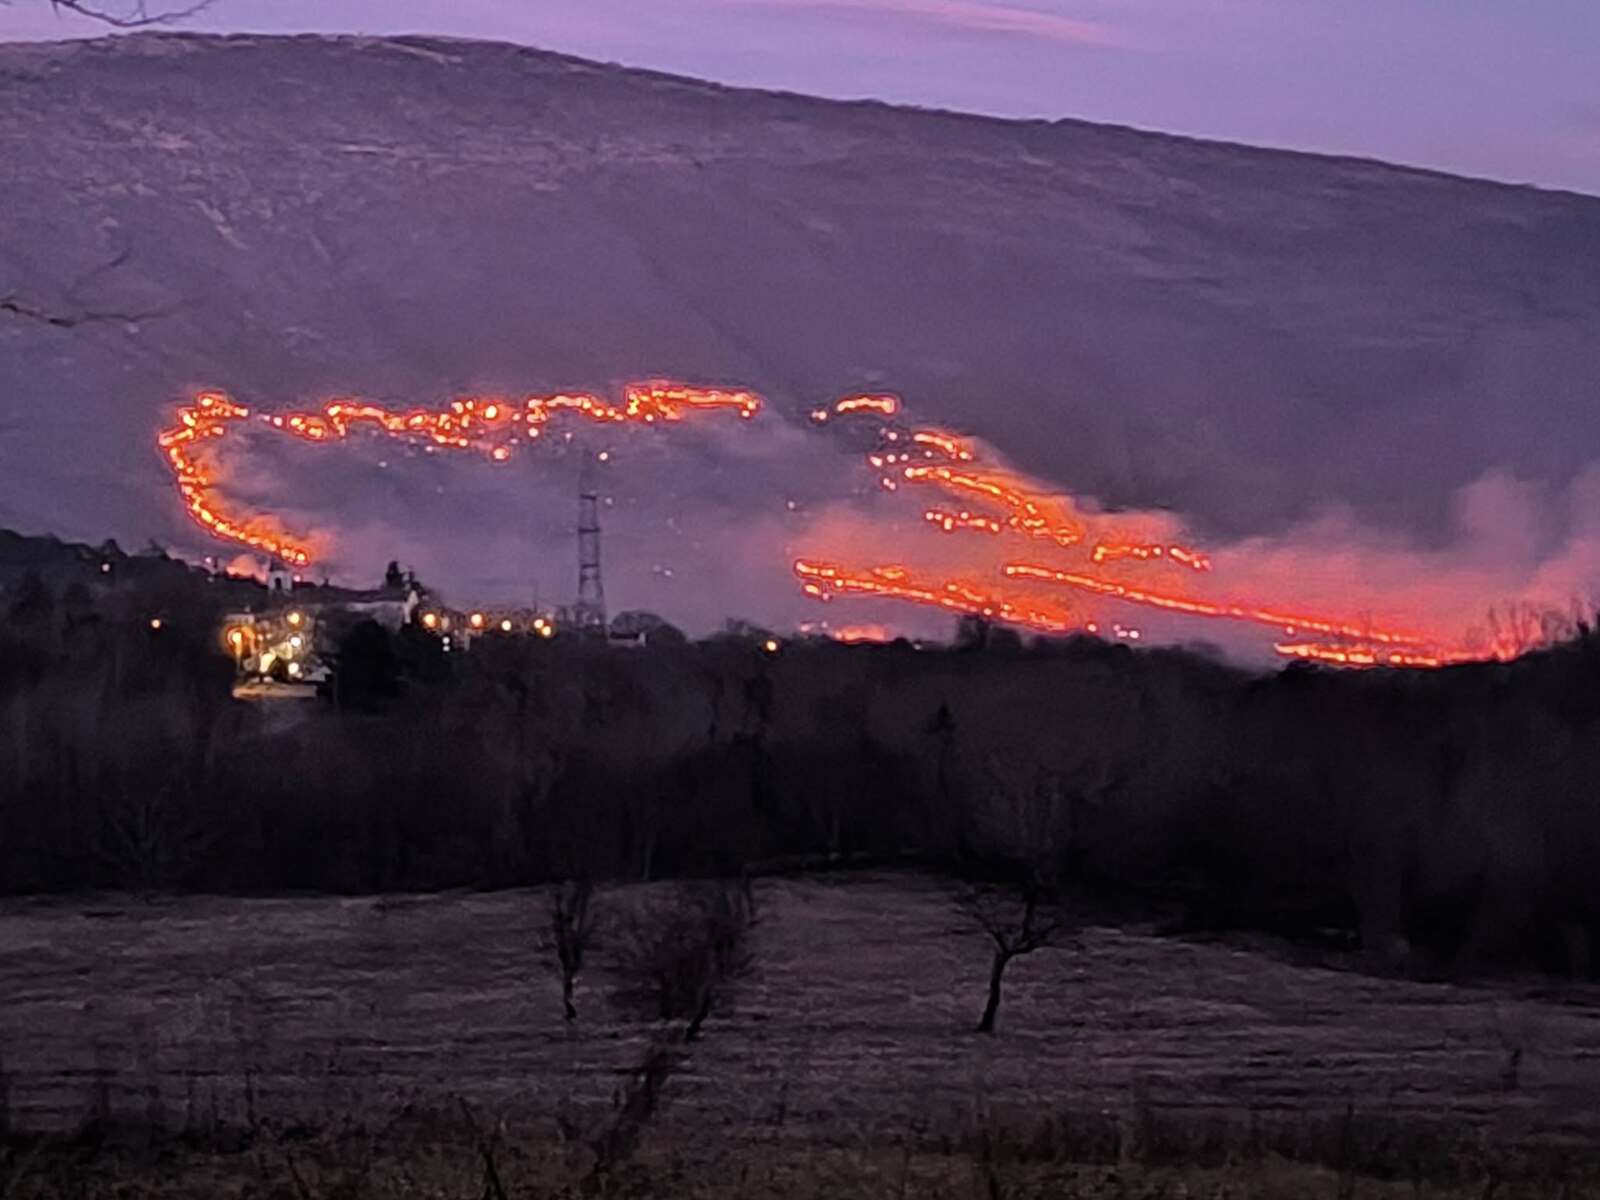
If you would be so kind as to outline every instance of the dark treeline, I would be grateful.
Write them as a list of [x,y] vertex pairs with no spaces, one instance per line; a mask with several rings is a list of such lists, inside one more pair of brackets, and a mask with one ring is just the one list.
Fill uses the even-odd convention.
[[[775,654],[742,637],[619,648],[568,639],[486,639],[469,654],[446,655],[423,631],[358,628],[346,637],[346,703],[237,702],[204,595],[59,593],[26,579],[0,598],[0,888],[15,893],[96,888],[379,891],[731,873],[792,856],[911,855],[938,862],[1043,863],[1086,888],[1143,890],[1183,900],[1196,925],[1342,932],[1374,956],[1426,967],[1525,965],[1589,976],[1600,914],[1593,864],[1600,859],[1600,638],[1591,633],[1514,663],[1425,672],[1340,673],[1297,668],[1260,678],[1178,651],[1142,651],[1085,640],[927,649],[791,641]],[[145,613],[157,602],[169,617],[153,629]]]

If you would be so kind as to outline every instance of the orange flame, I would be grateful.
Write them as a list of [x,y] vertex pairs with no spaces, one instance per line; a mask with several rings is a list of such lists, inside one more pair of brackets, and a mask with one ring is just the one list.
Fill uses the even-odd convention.
[[843,415],[861,412],[874,412],[883,416],[893,416],[899,411],[900,403],[897,396],[886,394],[864,394],[845,397],[837,401],[833,407],[833,413]]
[[1095,545],[1091,558],[1096,564],[1126,558],[1149,561],[1148,560],[1165,558],[1198,571],[1209,571],[1211,567],[1210,559],[1203,554],[1184,546],[1176,545],[1100,542]]
[[[1289,607],[1253,601],[1223,601],[1190,596],[1176,581],[1212,571],[1211,558],[1197,549],[1172,541],[1128,537],[1118,518],[1079,514],[1070,503],[1011,471],[980,466],[974,444],[939,428],[912,429],[886,422],[867,461],[888,493],[905,484],[933,488],[974,507],[925,507],[923,521],[944,533],[971,532],[1024,537],[1084,561],[1080,568],[1037,562],[1004,562],[999,575],[1025,587],[1065,587],[1094,597],[1200,618],[1229,620],[1274,628],[1291,640],[1301,632],[1324,640],[1275,642],[1282,657],[1347,666],[1435,667],[1476,657],[1423,634],[1293,611]],[[358,400],[335,399],[315,410],[256,415],[219,392],[203,392],[176,410],[176,422],[157,437],[188,515],[210,534],[302,567],[313,559],[309,545],[283,532],[272,516],[230,516],[220,498],[208,447],[252,419],[262,427],[310,443],[336,442],[363,428],[437,449],[467,450],[502,464],[561,415],[604,425],[674,423],[702,413],[724,411],[749,421],[761,410],[762,399],[751,391],[698,388],[666,380],[627,384],[618,404],[586,392],[528,396],[517,401],[500,397],[460,397],[442,408],[395,410]],[[950,578],[919,575],[899,563],[852,570],[833,562],[799,559],[792,566],[803,593],[823,601],[853,597],[887,599],[997,620],[1054,635],[1079,628],[1098,633],[1099,621],[1080,621],[1073,609],[1048,599],[997,590],[968,573]],[[900,398],[887,394],[849,395],[810,414],[819,423],[835,416],[893,417],[901,411]],[[1138,586],[1098,573],[1113,562],[1163,572],[1161,586]],[[1112,625],[1118,637],[1139,638],[1139,632]]]
[[[752,392],[700,388],[660,381],[630,384],[624,389],[623,404],[617,407],[589,393],[530,396],[519,404],[497,399],[461,398],[438,410],[414,409],[402,412],[350,399],[330,400],[321,410],[258,416],[262,426],[310,443],[343,440],[357,427],[370,426],[389,436],[422,441],[432,446],[480,451],[496,463],[508,462],[518,443],[536,438],[557,413],[571,413],[599,423],[679,422],[694,413],[727,410],[749,420],[760,409],[761,399]],[[198,393],[194,403],[177,408],[176,423],[157,437],[190,517],[210,534],[303,568],[313,560],[310,546],[281,532],[270,518],[227,516],[216,496],[216,475],[196,451],[251,417],[250,411],[219,392]]]
[[1056,583],[1122,601],[1195,616],[1232,619],[1288,629],[1302,629],[1334,637],[1355,639],[1397,646],[1420,646],[1428,640],[1418,635],[1391,631],[1239,604],[1221,604],[1158,593],[1080,574],[1027,563],[1007,563],[1002,572],[1009,578],[1026,578]]
[[924,583],[916,580],[901,566],[880,566],[861,572],[851,572],[834,564],[797,560],[792,567],[805,593],[825,602],[839,595],[872,596],[906,601],[1025,626],[1045,633],[1064,633],[1073,628],[1067,611],[1018,604],[984,590],[981,586],[956,580]]

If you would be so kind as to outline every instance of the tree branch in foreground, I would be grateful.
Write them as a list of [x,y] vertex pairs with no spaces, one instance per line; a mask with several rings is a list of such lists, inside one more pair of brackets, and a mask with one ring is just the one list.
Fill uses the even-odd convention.
[[120,11],[87,3],[82,0],[50,0],[52,9],[59,13],[63,11],[74,13],[116,28],[133,29],[178,22],[194,17],[211,6],[214,0],[199,0],[182,8],[150,10],[146,0],[139,0],[121,7]]

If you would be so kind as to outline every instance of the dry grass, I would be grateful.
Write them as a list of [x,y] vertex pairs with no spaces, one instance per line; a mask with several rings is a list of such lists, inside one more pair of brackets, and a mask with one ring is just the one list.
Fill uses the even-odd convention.
[[587,1173],[585,1157],[568,1144],[503,1140],[497,1136],[411,1136],[385,1146],[349,1133],[311,1138],[266,1137],[227,1152],[178,1144],[140,1149],[63,1143],[10,1148],[0,1160],[0,1194],[11,1200],[90,1196],[204,1198],[282,1197],[286,1200],[384,1200],[425,1196],[442,1200],[511,1200],[518,1197],[691,1197],[715,1200],[870,1197],[874,1200],[1029,1200],[1048,1197],[1136,1198],[1314,1197],[1332,1200],[1427,1197],[1466,1200],[1600,1195],[1600,1173],[1591,1165],[1558,1160],[1516,1165],[1462,1159],[1450,1171],[1382,1172],[1295,1161],[1270,1152],[1230,1156],[1221,1162],[1079,1161],[1057,1154],[1027,1153],[990,1139],[940,1148],[901,1145],[837,1146],[763,1146],[709,1154],[697,1147],[650,1146],[627,1168],[595,1182]]
[[[1137,1096],[1151,1112],[1206,1124],[1340,1118],[1351,1101],[1363,1120],[1447,1126],[1502,1140],[1600,1138],[1600,997],[1580,988],[1551,998],[1513,989],[1422,983],[1297,966],[1269,953],[1102,928],[1084,930],[1081,950],[1035,953],[1012,966],[998,1035],[974,1036],[990,957],[982,938],[958,931],[940,886],[914,876],[759,883],[752,970],[728,1012],[713,1015],[684,1070],[674,1075],[658,1123],[681,1144],[707,1129],[763,1134],[782,1108],[785,1129],[809,1140],[891,1139],[917,1119],[935,1136],[970,1128],[975,1107],[1009,1126],[1061,1111],[1126,1115]],[[392,899],[210,899],[3,904],[9,951],[0,957],[0,1036],[13,1130],[72,1133],[99,1100],[121,1119],[159,1112],[168,1128],[196,1132],[267,1119],[327,1126],[351,1113],[372,1124],[411,1100],[438,1106],[461,1096],[526,1128],[610,1110],[613,1093],[649,1043],[651,1025],[618,1016],[605,1003],[612,952],[600,946],[578,982],[579,1020],[563,1021],[560,978],[537,947],[546,914],[540,893],[510,892]],[[1506,1065],[1519,1046],[1523,1052],[1509,1084]]]

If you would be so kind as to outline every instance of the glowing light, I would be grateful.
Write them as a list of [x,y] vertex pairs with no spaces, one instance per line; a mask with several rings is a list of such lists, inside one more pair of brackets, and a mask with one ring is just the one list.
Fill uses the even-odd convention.
[[778,640],[769,638],[764,641],[763,648],[767,653],[776,653],[780,647]]
[[[1480,656],[1441,647],[1430,636],[1344,620],[1290,615],[1267,603],[1218,601],[1190,596],[1171,585],[1173,571],[1185,576],[1211,572],[1213,563],[1205,553],[1181,543],[1109,535],[1096,527],[1123,524],[1119,517],[1082,518],[1070,505],[1011,472],[979,467],[973,445],[944,430],[909,430],[909,452],[899,429],[884,430],[879,447],[865,457],[885,491],[894,492],[901,483],[933,487],[972,503],[973,507],[932,506],[922,511],[924,521],[943,533],[1018,534],[1052,543],[1058,550],[1087,555],[1084,569],[1070,570],[1048,564],[1012,563],[1002,567],[1003,577],[1022,583],[1063,584],[1098,597],[1203,618],[1237,620],[1324,635],[1330,642],[1279,643],[1278,654],[1349,665],[1433,665]],[[1051,604],[997,596],[986,586],[964,578],[910,582],[881,568],[849,571],[834,566],[824,573],[803,560],[793,565],[804,594],[824,601],[841,594],[883,597],[966,612],[1054,633],[1071,623],[1071,614]],[[1167,572],[1156,586],[1137,586],[1100,575],[1096,569],[1117,562],[1144,564]],[[1140,629],[1116,625],[1112,636],[1131,642],[1144,639]],[[1361,641],[1388,648],[1379,655],[1361,649]],[[1101,624],[1090,620],[1083,628],[1098,633]]]
[[1001,620],[1050,633],[1063,633],[1072,628],[1067,610],[1018,603],[990,593],[979,586],[958,581],[924,582],[914,579],[899,566],[869,568],[863,571],[851,570],[833,564],[798,560],[792,567],[806,594],[823,601],[838,596],[869,596],[901,600],[954,612]]
[[1427,640],[1419,635],[1378,629],[1305,616],[1289,616],[1272,610],[1237,604],[1217,603],[1159,593],[1081,574],[1028,563],[1009,563],[1002,568],[1006,577],[1043,580],[1122,601],[1195,616],[1224,618],[1272,626],[1290,624],[1327,635],[1397,645],[1418,645]]
[[834,640],[846,643],[859,643],[866,642],[879,643],[891,641],[892,636],[889,630],[881,625],[857,625],[855,626],[843,626],[831,631],[831,635]]
[[[945,465],[931,466],[914,465],[903,468],[902,475],[906,482],[936,486],[951,492],[970,495],[999,505],[1007,510],[1005,525],[1029,536],[1050,540],[1063,547],[1074,545],[1082,538],[1082,527],[1072,518],[1056,510],[1058,506],[1046,497],[1031,493],[1020,483],[1002,474],[953,469]],[[952,524],[946,531],[967,527],[980,527]]]
[[300,677],[302,670],[301,664],[298,662],[289,662],[287,665],[287,673],[292,677]]
[[1211,563],[1208,557],[1188,547],[1175,545],[1100,542],[1094,546],[1091,557],[1096,564],[1124,559],[1149,560],[1165,559],[1197,571],[1210,571]]
[[500,623],[500,630],[504,633],[510,633],[513,628],[513,622],[509,619],[502,619]]
[[[1085,613],[1039,592],[1065,588],[1098,602],[1135,605],[1191,617],[1236,621],[1272,628],[1278,655],[1346,666],[1435,666],[1476,657],[1422,632],[1303,613],[1259,599],[1218,599],[1193,594],[1214,564],[1204,552],[1169,539],[1159,525],[1139,531],[1133,518],[1088,513],[1016,472],[980,462],[979,444],[942,429],[885,424],[866,460],[882,493],[928,488],[945,498],[922,509],[923,522],[942,534],[1027,539],[1053,560],[1003,563],[974,556],[974,566],[947,576],[893,564],[857,569],[803,559],[792,565],[802,593],[822,601],[848,597],[889,599],[1002,621],[1048,633],[1113,628],[1115,637],[1142,641],[1141,630],[1105,625],[1103,613]],[[587,392],[535,395],[519,399],[456,397],[440,408],[392,409],[342,396],[316,409],[256,415],[218,391],[200,392],[156,438],[186,512],[206,532],[299,568],[312,561],[309,542],[286,533],[271,514],[235,515],[222,500],[213,449],[219,440],[248,427],[307,443],[331,444],[366,430],[421,446],[425,452],[465,451],[503,464],[524,441],[538,439],[557,420],[605,425],[673,423],[719,410],[750,420],[761,410],[761,398],[751,391],[698,388],[665,380],[627,384],[616,403]],[[850,394],[809,413],[816,424],[847,416],[895,417],[903,411],[899,397],[885,393]],[[1106,568],[1152,572],[1147,584],[1107,576]],[[430,612],[420,618],[425,628],[449,629],[448,619]],[[554,626],[540,618],[531,627],[542,637],[554,636]],[[471,629],[483,630],[488,619],[480,611],[469,616]],[[229,643],[242,651],[245,634],[236,630]]]
[[158,618],[151,618],[149,622],[150,629],[157,631],[161,629],[163,625],[163,622],[161,618],[157,617]]
[[864,394],[844,397],[837,401],[833,407],[833,413],[844,415],[861,412],[870,412],[885,416],[892,416],[899,411],[900,406],[898,397],[888,394]]
[[303,618],[301,613],[297,611],[292,611],[287,614],[287,621],[290,626],[297,628],[302,624]]
[[[601,423],[636,423],[677,422],[699,413],[728,410],[747,420],[760,409],[760,397],[749,391],[699,388],[673,382],[653,381],[626,385],[620,407],[587,393],[527,396],[519,411],[502,402],[463,397],[438,410],[412,409],[403,412],[347,398],[328,401],[319,411],[277,413],[258,417],[260,427],[316,444],[344,439],[358,428],[370,427],[384,435],[422,443],[425,449],[475,450],[497,463],[508,461],[516,437],[538,438],[543,427],[563,413]],[[206,391],[176,410],[174,425],[158,433],[157,441],[190,518],[215,537],[254,549],[295,567],[308,566],[314,556],[308,544],[281,531],[274,519],[265,516],[237,517],[227,514],[217,496],[217,477],[204,448],[252,419],[250,411],[220,392]]]
[[921,430],[913,433],[912,438],[913,442],[936,451],[953,460],[960,461],[971,461],[976,457],[964,444],[952,436],[937,430]]

